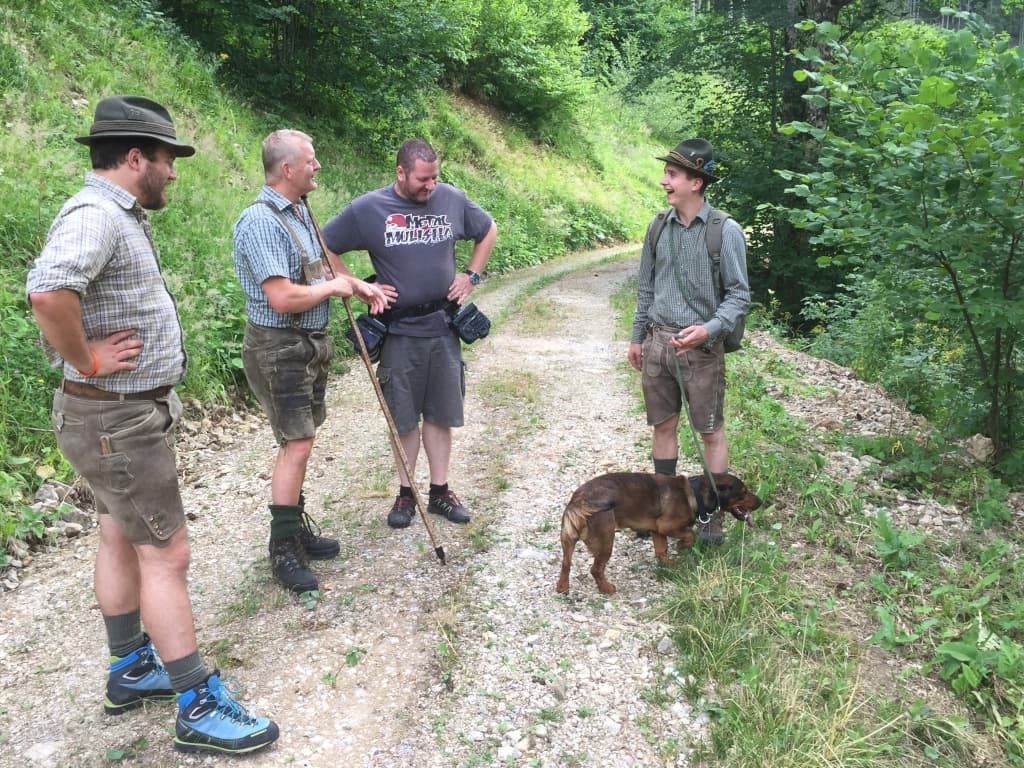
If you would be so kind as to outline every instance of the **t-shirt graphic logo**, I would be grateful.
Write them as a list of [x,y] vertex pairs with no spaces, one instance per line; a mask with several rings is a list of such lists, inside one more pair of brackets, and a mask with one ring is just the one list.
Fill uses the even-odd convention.
[[407,220],[406,215],[395,213],[387,216],[385,223],[385,230],[386,236],[398,232],[407,228]]
[[416,244],[433,244],[445,242],[453,239],[452,227],[448,220],[447,215],[424,215],[393,213],[385,217],[385,230],[384,241],[385,247]]

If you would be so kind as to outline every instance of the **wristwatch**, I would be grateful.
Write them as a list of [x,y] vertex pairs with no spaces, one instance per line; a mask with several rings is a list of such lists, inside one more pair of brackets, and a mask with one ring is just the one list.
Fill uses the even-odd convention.
[[480,284],[482,278],[480,274],[469,269],[463,271],[463,273],[469,277],[471,284],[475,286]]

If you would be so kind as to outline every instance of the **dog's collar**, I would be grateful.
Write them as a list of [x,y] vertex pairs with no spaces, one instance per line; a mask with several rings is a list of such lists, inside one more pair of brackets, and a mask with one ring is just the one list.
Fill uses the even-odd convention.
[[717,511],[719,507],[717,503],[718,499],[717,494],[715,497],[715,503],[709,504],[705,501],[704,497],[701,491],[701,485],[702,475],[689,477],[688,479],[695,496],[697,504],[697,516],[698,522],[705,524],[710,520],[712,515]]

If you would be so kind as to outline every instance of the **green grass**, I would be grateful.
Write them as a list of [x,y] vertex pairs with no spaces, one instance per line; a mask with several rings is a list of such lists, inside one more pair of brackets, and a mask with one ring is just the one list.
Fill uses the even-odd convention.
[[[790,416],[770,393],[781,390],[824,399],[828,394],[800,383],[800,374],[772,354],[749,346],[728,359],[727,427],[733,468],[767,503],[754,515],[757,528],[730,525],[722,548],[689,551],[662,573],[673,585],[660,611],[678,648],[677,670],[689,684],[675,695],[665,681],[652,685],[647,698],[650,703],[667,707],[679,692],[712,717],[708,739],[697,743],[691,762],[735,766],[964,766],[984,763],[1022,765],[1020,712],[1024,712],[1024,655],[1019,644],[1024,630],[1024,569],[1010,553],[1020,547],[1020,535],[1005,519],[1005,491],[978,467],[967,469],[950,459],[947,448],[909,434],[870,439],[814,434],[805,422]],[[938,537],[929,530],[902,529],[888,513],[868,510],[896,506],[895,490],[955,499],[972,521],[968,534]],[[841,482],[826,475],[827,451],[839,445],[881,458],[890,492],[869,474]],[[635,286],[627,286],[615,299],[621,336],[628,334]],[[691,448],[688,434],[680,434],[681,449]]]

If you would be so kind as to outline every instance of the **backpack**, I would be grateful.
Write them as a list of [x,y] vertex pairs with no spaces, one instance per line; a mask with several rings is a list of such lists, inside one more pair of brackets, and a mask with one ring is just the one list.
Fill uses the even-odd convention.
[[[705,228],[705,244],[712,263],[713,281],[719,291],[719,303],[724,297],[725,292],[720,273],[720,255],[722,243],[722,232],[726,221],[732,218],[727,212],[712,208]],[[745,328],[745,315],[738,318],[734,328],[724,336],[724,352],[730,353],[741,349]],[[659,212],[648,233],[649,252],[653,254],[656,246],[668,222],[668,216],[672,208]],[[685,301],[686,296],[680,279],[680,290]]]

